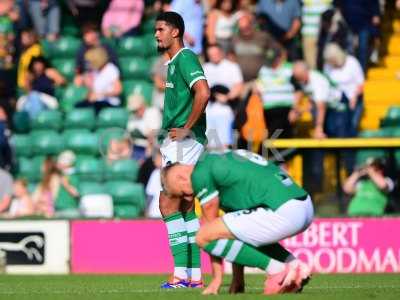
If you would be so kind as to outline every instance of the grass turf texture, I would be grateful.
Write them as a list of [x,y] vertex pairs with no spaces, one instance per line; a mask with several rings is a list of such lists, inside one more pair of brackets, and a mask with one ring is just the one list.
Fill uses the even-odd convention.
[[[174,300],[183,299],[187,300],[196,299],[210,299],[200,295],[200,290],[186,289],[163,291],[157,288],[166,276],[133,276],[123,275],[119,276],[105,275],[33,276],[1,275],[0,280],[0,299],[44,299],[48,300],[67,299],[88,299],[92,300],[115,299],[121,300],[152,299]],[[274,299],[305,299],[309,300],[320,299],[328,300],[333,299],[400,299],[400,274],[370,274],[366,275],[315,275],[302,294],[273,296]],[[211,298],[218,299],[265,299],[267,296],[261,295],[263,286],[264,276],[260,275],[250,275],[246,276],[247,284],[247,293],[235,296],[227,294],[230,277],[226,276],[225,283],[219,296]]]

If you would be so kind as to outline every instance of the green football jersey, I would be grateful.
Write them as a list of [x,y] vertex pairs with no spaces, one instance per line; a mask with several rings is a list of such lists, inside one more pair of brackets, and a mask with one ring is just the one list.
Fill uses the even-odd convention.
[[[185,125],[190,114],[191,114],[194,96],[191,90],[192,86],[199,80],[206,79],[201,65],[195,53],[186,48],[182,48],[168,63],[168,70],[166,84],[163,115],[162,128],[162,134],[166,134],[171,128],[181,128]],[[192,131],[196,140],[203,144],[206,142],[206,117],[204,112],[197,123],[192,127]]]
[[228,151],[222,154],[204,153],[195,166],[194,170],[191,177],[194,194],[200,200],[200,204],[203,205],[217,196],[219,196],[220,206],[224,211],[229,212],[260,207],[265,207],[275,210],[287,201],[295,198],[299,199],[303,199],[307,196],[307,192],[296,184],[293,181],[286,173],[273,163],[268,161],[261,156],[244,150]]

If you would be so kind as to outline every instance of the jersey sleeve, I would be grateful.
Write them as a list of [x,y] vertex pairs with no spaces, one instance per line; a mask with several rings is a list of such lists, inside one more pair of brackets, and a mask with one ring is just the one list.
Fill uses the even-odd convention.
[[203,69],[197,57],[194,53],[185,53],[182,57],[180,62],[179,64],[179,68],[183,78],[190,88],[199,80],[206,80]]
[[193,174],[192,181],[193,191],[195,196],[199,201],[201,206],[205,204],[213,199],[218,196],[219,193],[216,187],[215,182],[212,176],[212,174],[204,169],[200,170],[196,170],[196,174]]

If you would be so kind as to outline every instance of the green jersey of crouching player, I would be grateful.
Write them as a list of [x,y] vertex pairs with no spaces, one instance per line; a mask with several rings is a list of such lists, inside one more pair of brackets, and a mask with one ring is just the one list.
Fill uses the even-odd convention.
[[217,196],[219,197],[220,207],[227,212],[263,207],[275,210],[290,199],[306,197],[307,192],[293,182],[289,176],[277,166],[258,155],[244,150],[238,150],[221,154],[214,154],[206,153],[200,158],[193,171],[192,176],[192,183],[194,194],[199,200],[201,205],[203,205]]

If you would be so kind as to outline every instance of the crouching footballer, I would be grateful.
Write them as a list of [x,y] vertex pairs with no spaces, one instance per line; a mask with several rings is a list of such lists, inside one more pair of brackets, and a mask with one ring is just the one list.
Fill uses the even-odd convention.
[[[311,276],[310,269],[278,243],[282,240],[302,232],[311,224],[313,217],[313,205],[310,197],[306,191],[293,182],[291,178],[277,166],[258,155],[244,150],[226,151],[221,154],[205,152],[195,165],[173,164],[163,169],[161,176],[163,187],[166,193],[190,201],[198,197],[202,208],[203,222],[196,236],[196,243],[212,256],[213,279],[202,294],[217,294],[222,283],[223,272],[222,259],[233,263],[233,276],[230,293],[244,292],[243,266],[258,267],[266,272],[264,291],[266,295],[300,292]],[[219,208],[227,213],[221,217],[219,215]]]

